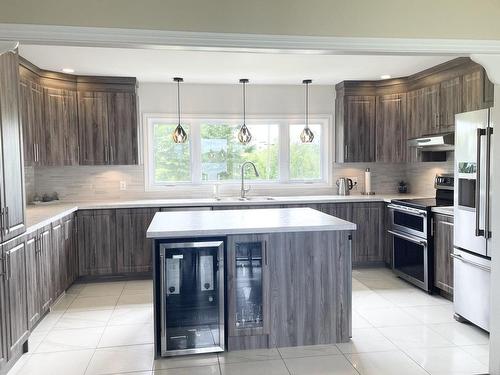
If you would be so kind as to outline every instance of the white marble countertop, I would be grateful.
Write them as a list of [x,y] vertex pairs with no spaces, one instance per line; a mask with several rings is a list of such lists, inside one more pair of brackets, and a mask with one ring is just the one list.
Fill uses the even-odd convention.
[[85,202],[70,202],[62,201],[58,203],[35,205],[28,205],[26,213],[27,220],[27,230],[32,231],[40,228],[55,220],[79,209],[107,209],[130,208],[181,207],[237,206],[264,205],[308,204],[353,202],[388,202],[392,199],[404,197],[405,198],[417,198],[421,196],[406,194],[389,194],[371,195],[367,196],[358,194],[345,196],[334,195],[290,196],[284,196],[262,197],[250,196],[248,200],[241,201],[237,198],[229,197],[224,197],[219,200],[211,198],[192,198],[125,200]]
[[446,215],[453,216],[454,216],[454,207],[452,206],[444,206],[442,207],[433,207],[431,210],[432,212]]
[[242,234],[284,232],[329,231],[355,230],[357,225],[310,208],[273,208],[271,209],[249,210],[190,211],[160,212],[155,215],[147,231],[147,238],[169,238],[215,236],[220,236],[232,234]]

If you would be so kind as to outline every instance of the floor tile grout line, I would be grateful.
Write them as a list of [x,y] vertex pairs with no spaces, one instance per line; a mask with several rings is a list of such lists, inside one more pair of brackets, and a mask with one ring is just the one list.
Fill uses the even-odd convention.
[[292,375],[292,373],[288,367],[288,365],[287,365],[285,360],[282,355],[281,350],[280,352],[279,347],[275,346],[277,347],[275,347],[286,369],[289,374],[290,375]]

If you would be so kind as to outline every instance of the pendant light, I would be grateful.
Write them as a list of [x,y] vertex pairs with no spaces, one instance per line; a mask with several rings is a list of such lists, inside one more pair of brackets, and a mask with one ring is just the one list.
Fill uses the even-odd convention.
[[312,83],[312,80],[308,79],[302,81],[302,83],[305,84],[305,126],[300,135],[301,142],[304,143],[311,143],[314,139],[314,135],[312,131],[310,130],[309,125],[309,84]]
[[243,123],[238,133],[238,139],[241,143],[245,145],[247,144],[251,141],[252,137],[251,133],[246,125],[246,84],[250,81],[247,79],[240,79],[239,82],[242,83],[243,87]]
[[177,82],[177,99],[178,123],[177,127],[175,129],[172,134],[172,138],[174,142],[178,144],[183,143],[185,143],[188,137],[187,134],[181,125],[180,110],[180,83],[183,82],[183,78],[178,77],[174,77],[172,81]]

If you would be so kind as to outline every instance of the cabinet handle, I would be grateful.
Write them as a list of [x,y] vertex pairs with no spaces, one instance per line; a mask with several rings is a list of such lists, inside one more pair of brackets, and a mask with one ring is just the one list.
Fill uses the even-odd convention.
[[5,277],[6,271],[6,258],[4,257],[0,257],[1,265],[0,276],[1,276]]
[[5,209],[5,219],[6,225],[5,232],[8,233],[10,232],[10,222],[9,213],[9,209],[8,205]]
[[344,150],[344,160],[348,160],[348,145],[345,145]]
[[39,154],[39,150],[40,148],[38,142],[36,145],[36,150],[37,148],[36,154],[37,162],[40,162]]
[[11,266],[10,257],[10,253],[7,253],[4,259],[5,259],[5,272],[7,282],[11,277]]
[[33,143],[33,161],[36,162],[37,162],[36,147],[36,143]]
[[4,231],[4,220],[5,222],[4,217],[4,209],[3,207],[0,211],[0,229],[3,234]]
[[268,264],[268,254],[267,241],[264,241],[264,249],[265,263],[266,267]]
[[106,144],[104,147],[104,151],[105,163],[108,163],[109,161],[108,147]]
[[109,159],[110,163],[113,163],[114,160],[113,149],[114,151],[113,146],[108,147],[110,148],[110,155]]

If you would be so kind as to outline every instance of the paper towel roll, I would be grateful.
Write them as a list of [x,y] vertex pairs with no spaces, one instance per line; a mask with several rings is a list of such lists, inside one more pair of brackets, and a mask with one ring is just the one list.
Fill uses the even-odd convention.
[[368,167],[365,171],[365,193],[368,194],[372,192],[371,183],[371,173],[369,168]]

